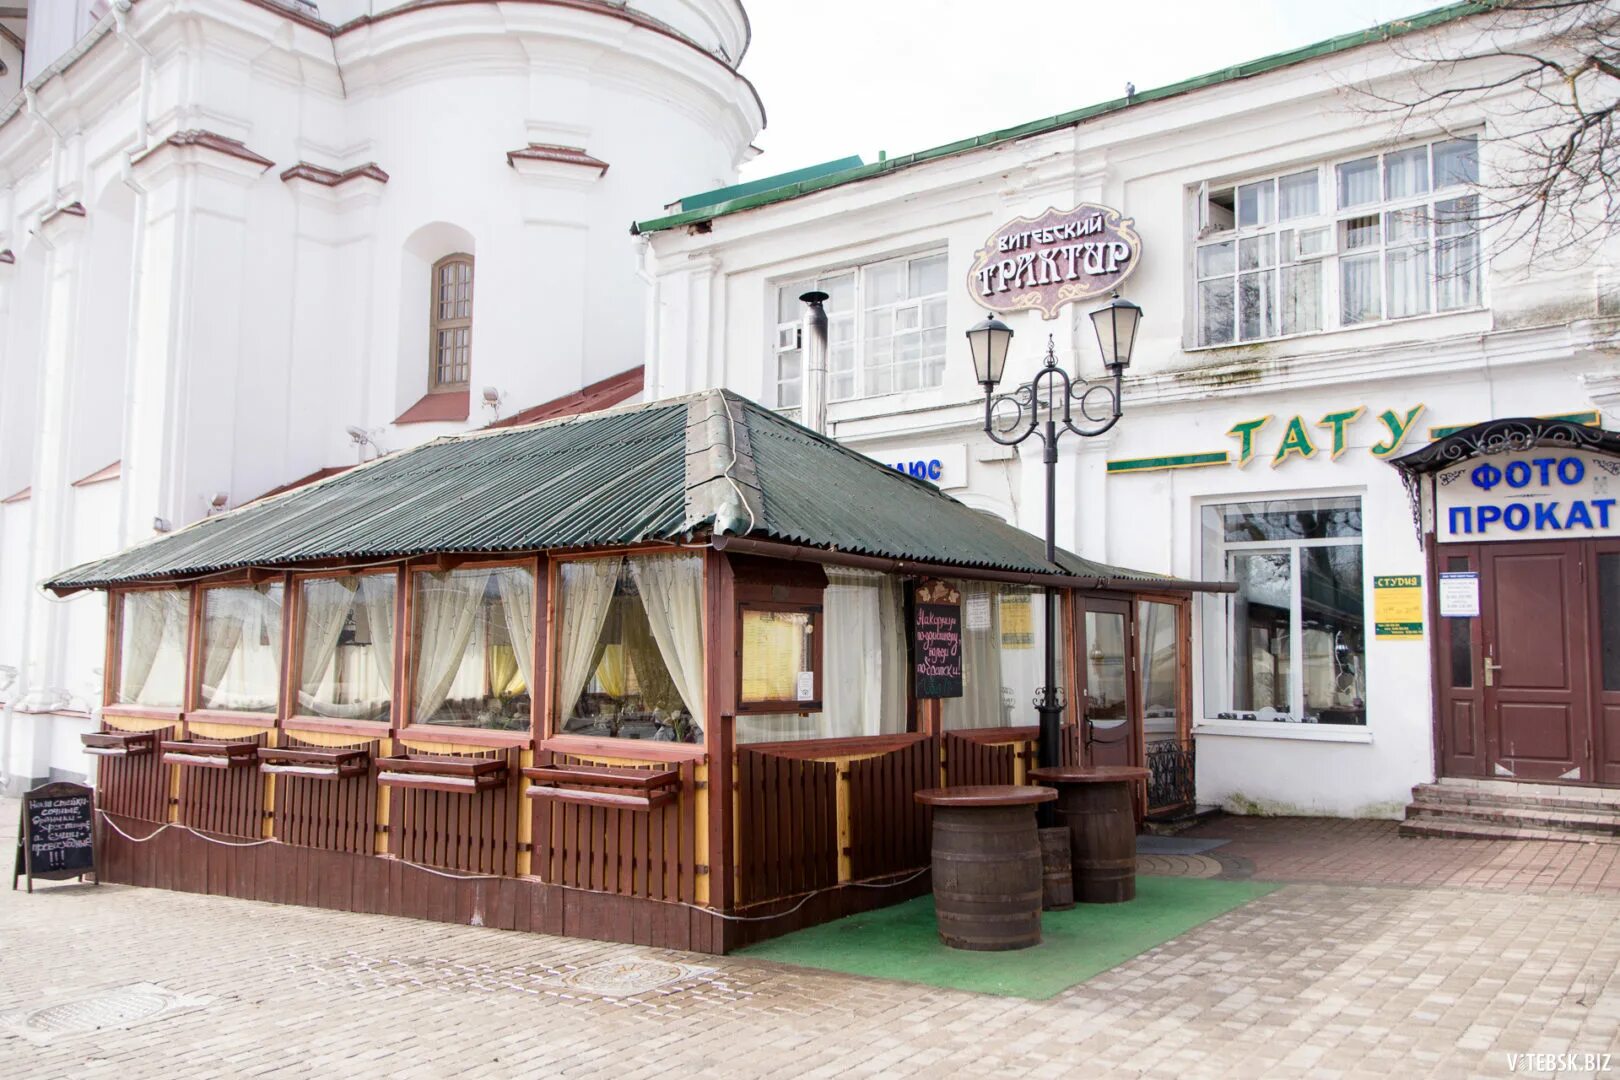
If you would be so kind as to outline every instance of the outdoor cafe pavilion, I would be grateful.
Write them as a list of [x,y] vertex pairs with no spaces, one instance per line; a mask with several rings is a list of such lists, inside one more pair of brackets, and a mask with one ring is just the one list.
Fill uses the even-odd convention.
[[[58,594],[107,589],[109,613],[102,730],[92,735],[102,880],[256,899],[716,952],[928,891],[929,819],[914,792],[943,785],[1025,782],[1037,741],[1032,699],[1043,678],[1044,587],[1059,589],[1064,684],[1069,702],[1115,701],[1138,741],[1144,699],[1188,711],[1189,594],[1204,586],[1093,563],[1065,551],[1050,565],[1039,540],[727,391],[713,391],[546,423],[447,437],[226,513],[57,576],[45,586]],[[1081,600],[1165,604],[1170,632],[1149,641],[1102,641]],[[917,608],[948,609],[946,640],[960,655],[954,688],[919,678]],[[1090,757],[1070,708],[1063,752],[1072,763]]]

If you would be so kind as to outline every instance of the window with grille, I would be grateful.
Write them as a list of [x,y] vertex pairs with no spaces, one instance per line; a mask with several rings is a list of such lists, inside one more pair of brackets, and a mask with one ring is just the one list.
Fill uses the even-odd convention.
[[473,257],[466,254],[454,254],[438,261],[433,268],[433,288],[430,345],[430,383],[433,390],[458,390],[468,387],[470,376],[470,341],[473,295]]
[[1197,309],[1196,345],[1211,346],[1256,341],[1479,306],[1481,302],[1481,264],[1474,185],[1478,180],[1478,139],[1471,137],[1443,140],[1233,184],[1211,185],[1200,194],[1200,232],[1193,258]]
[[778,286],[774,358],[778,408],[798,408],[803,398],[803,354],[800,330],[804,305],[798,299],[802,294],[816,289],[829,295],[825,305],[829,322],[827,400],[839,401],[941,386],[946,360],[945,321],[948,261],[943,250],[840,270]]

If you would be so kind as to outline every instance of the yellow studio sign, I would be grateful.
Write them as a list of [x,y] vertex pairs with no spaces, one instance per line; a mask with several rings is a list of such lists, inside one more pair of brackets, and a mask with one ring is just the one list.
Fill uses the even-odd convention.
[[1423,638],[1423,607],[1420,575],[1374,576],[1374,610],[1375,638],[1390,640],[1413,640]]

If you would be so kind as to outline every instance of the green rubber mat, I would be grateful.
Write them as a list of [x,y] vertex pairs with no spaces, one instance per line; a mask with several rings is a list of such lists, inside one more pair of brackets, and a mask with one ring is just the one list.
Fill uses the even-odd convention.
[[1128,903],[1100,905],[1079,904],[1067,911],[1043,913],[1041,945],[1009,952],[975,952],[948,948],[938,938],[932,896],[919,897],[894,906],[816,926],[740,950],[748,957],[845,973],[1028,999],[1048,998],[1280,887],[1272,883],[1168,877],[1137,877],[1137,899]]

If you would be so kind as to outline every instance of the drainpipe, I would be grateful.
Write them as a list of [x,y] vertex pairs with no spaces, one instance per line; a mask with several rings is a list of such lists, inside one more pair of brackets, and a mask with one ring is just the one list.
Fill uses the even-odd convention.
[[38,104],[36,90],[31,86],[25,86],[23,90],[25,107],[27,114],[51,132],[50,193],[46,203],[49,208],[55,208],[60,185],[61,148],[63,140],[61,132],[44,114]]
[[827,426],[828,317],[823,305],[828,296],[824,291],[810,291],[799,297],[806,306],[803,317],[801,338],[803,362],[801,423],[812,431],[825,434]]

